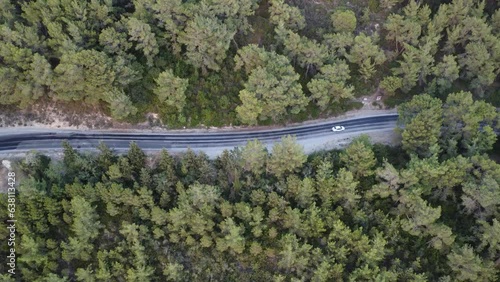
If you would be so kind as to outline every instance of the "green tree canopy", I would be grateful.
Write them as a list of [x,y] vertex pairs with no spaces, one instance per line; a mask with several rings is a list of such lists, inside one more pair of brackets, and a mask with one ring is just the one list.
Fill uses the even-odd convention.
[[186,46],[186,53],[185,53],[187,61],[197,68],[201,68],[204,74],[209,69],[219,71],[221,63],[226,57],[226,52],[236,31],[231,30],[217,19],[204,17],[199,15],[188,21],[188,22],[184,31],[180,33],[178,41]]
[[295,31],[300,30],[304,28],[306,24],[305,19],[301,11],[296,7],[286,4],[284,0],[271,0],[269,9],[270,13],[270,22],[274,24],[274,25],[278,25],[283,24],[285,27]]
[[383,51],[373,42],[372,38],[362,33],[354,38],[354,42],[352,47],[348,55],[346,56],[349,61],[356,64],[360,67],[359,71],[362,77],[366,80],[370,79],[374,73],[374,66],[382,64],[386,59]]
[[154,91],[160,101],[172,107],[176,107],[180,113],[184,107],[186,103],[186,98],[185,93],[188,86],[188,80],[180,78],[174,75],[172,70],[170,69],[160,73],[156,81],[157,86]]
[[357,19],[356,21],[356,16],[354,12],[350,10],[337,10],[331,15],[331,19],[335,32],[348,32],[348,33],[352,32],[356,29]]
[[288,135],[282,138],[280,143],[277,143],[273,146],[272,151],[267,163],[267,171],[276,176],[279,177],[283,176],[286,173],[290,173],[300,169],[308,157],[305,155],[303,147],[300,144],[296,143],[296,138]]
[[311,98],[315,100],[317,105],[322,109],[324,109],[332,102],[338,102],[344,99],[350,99],[354,97],[354,87],[347,84],[347,80],[350,78],[349,67],[343,60],[339,60],[332,64],[323,66],[320,71],[307,85],[308,88],[312,95]]
[[246,71],[250,73],[244,89],[240,91],[240,99],[243,103],[235,109],[243,123],[256,124],[258,120],[265,120],[269,118],[275,121],[283,117],[286,113],[296,114],[303,110],[308,103],[308,99],[305,96],[298,81],[299,75],[294,70],[287,58],[274,52],[267,52],[261,49],[256,48],[251,45],[247,48],[243,48],[235,60],[237,69],[244,67]]

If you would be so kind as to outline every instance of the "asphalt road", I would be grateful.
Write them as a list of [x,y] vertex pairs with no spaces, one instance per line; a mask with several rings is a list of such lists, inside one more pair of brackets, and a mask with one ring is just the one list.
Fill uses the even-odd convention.
[[[61,149],[61,142],[67,139],[74,148],[93,150],[102,141],[115,150],[122,151],[128,149],[130,141],[135,141],[143,149],[149,151],[165,148],[171,151],[181,151],[190,148],[197,150],[207,151],[213,149],[230,149],[236,146],[243,145],[249,140],[258,139],[268,145],[280,140],[283,135],[295,135],[301,145],[314,144],[318,142],[350,135],[378,131],[387,131],[395,128],[398,114],[390,114],[352,119],[332,122],[328,122],[269,130],[255,131],[212,132],[180,133],[115,133],[84,130],[80,131],[72,130],[32,130],[26,131],[20,129],[16,132],[4,129],[0,130],[0,153],[19,153],[33,150],[44,151]],[[331,128],[337,125],[345,126],[345,130],[341,132],[332,132]]]

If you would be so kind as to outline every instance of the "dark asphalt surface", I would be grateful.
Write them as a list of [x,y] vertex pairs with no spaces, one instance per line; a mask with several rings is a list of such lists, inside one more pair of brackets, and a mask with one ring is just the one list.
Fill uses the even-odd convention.
[[[59,130],[35,132],[37,131],[24,132],[21,130],[17,133],[7,133],[0,131],[0,152],[19,152],[33,150],[55,150],[60,149],[62,140],[68,140],[73,147],[83,149],[94,149],[102,141],[115,150],[124,150],[128,148],[131,141],[136,141],[139,146],[146,150],[159,150],[163,148],[170,149],[175,148],[179,149],[196,148],[204,150],[212,148],[231,147],[243,145],[249,140],[258,139],[265,143],[279,141],[284,135],[295,135],[301,143],[312,141],[316,138],[326,138],[330,136],[351,133],[361,134],[368,131],[387,130],[396,127],[397,114],[391,114],[338,121],[269,130],[255,131],[248,131],[193,133],[115,133],[92,131],[69,131]],[[332,132],[331,128],[337,125],[345,126],[345,130],[341,132]]]

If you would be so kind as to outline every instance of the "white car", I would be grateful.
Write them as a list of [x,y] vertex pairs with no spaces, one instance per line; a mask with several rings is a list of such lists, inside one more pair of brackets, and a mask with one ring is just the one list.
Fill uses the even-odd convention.
[[333,128],[332,126],[332,131],[336,132],[345,130],[345,127],[343,126],[334,126]]

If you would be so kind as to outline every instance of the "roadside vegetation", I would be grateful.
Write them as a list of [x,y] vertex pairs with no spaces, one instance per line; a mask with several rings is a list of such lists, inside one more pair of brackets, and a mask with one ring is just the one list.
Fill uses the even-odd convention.
[[383,94],[386,105],[392,106],[408,100],[416,94],[426,93],[445,101],[450,92],[471,91],[475,100],[487,100],[499,106],[500,32],[500,12],[497,1],[457,0],[453,1],[377,0],[362,1],[320,0],[314,1],[292,0],[96,0],[88,1],[54,0],[19,1],[0,0],[0,104],[25,109],[38,102],[57,101],[60,107],[84,104],[98,109],[118,120],[133,122],[144,121],[147,113],[157,113],[165,126],[174,127],[208,125],[267,124],[302,120],[342,113],[360,105],[352,102],[354,98],[375,93]]
[[[242,148],[226,151],[214,160],[192,151],[173,157],[166,151],[149,158],[134,142],[126,155],[117,155],[101,143],[98,154],[80,153],[64,142],[64,157],[56,161],[33,151],[16,164],[19,185],[17,197],[17,279],[23,281],[337,281],[500,281],[500,165],[488,157],[497,138],[499,116],[494,107],[482,101],[473,101],[471,92],[458,92],[449,95],[445,102],[428,95],[419,95],[399,107],[403,146],[391,147],[371,143],[367,136],[361,136],[344,149],[305,155],[302,147],[290,135],[275,144],[269,153],[259,141],[250,141]],[[7,213],[1,213],[0,237],[6,238],[8,231],[5,224]],[[6,264],[0,264],[1,281],[16,281],[6,274]],[[0,194],[0,209],[7,210],[7,194]],[[0,246],[0,256],[7,257],[7,243]]]

